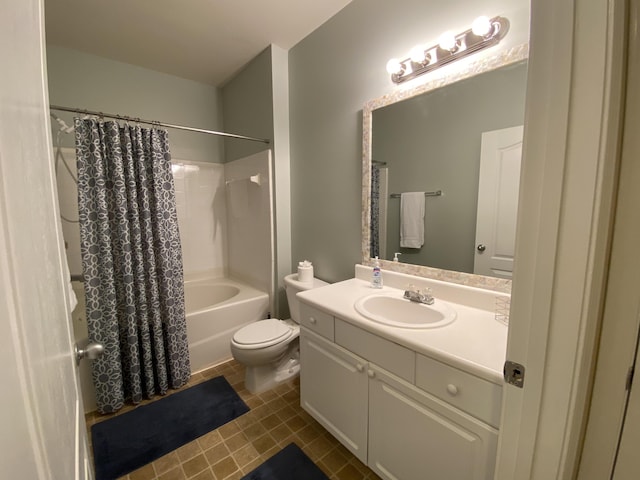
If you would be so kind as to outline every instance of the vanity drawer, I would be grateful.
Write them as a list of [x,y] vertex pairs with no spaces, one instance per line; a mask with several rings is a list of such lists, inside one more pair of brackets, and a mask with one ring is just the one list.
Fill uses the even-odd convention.
[[354,326],[336,317],[335,322],[335,342],[354,353],[359,355],[407,381],[413,384],[415,376],[415,353],[404,347]]
[[300,305],[300,324],[312,331],[332,341],[334,340],[334,318],[333,316],[318,309],[301,302]]
[[487,423],[492,426],[498,428],[500,420],[502,392],[502,386],[490,382],[417,353],[416,366],[416,386]]

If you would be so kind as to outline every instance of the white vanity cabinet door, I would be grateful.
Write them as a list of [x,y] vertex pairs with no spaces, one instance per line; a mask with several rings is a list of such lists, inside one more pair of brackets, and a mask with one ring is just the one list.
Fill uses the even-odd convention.
[[366,361],[303,327],[300,335],[301,387],[301,406],[331,433],[361,461],[366,464],[367,460],[368,412],[368,382]]
[[493,478],[498,432],[493,428],[429,395],[397,377],[370,365],[368,369],[369,375],[369,441],[368,464],[382,479],[395,480],[489,480]]

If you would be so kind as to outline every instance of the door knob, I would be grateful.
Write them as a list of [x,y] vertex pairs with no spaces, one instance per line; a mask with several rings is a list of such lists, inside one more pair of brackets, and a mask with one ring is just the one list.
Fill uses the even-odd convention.
[[103,355],[104,351],[104,345],[100,343],[96,342],[89,342],[84,348],[80,348],[76,342],[74,347],[74,351],[76,359],[76,364],[79,365],[81,360],[85,358],[90,359],[94,359],[98,358]]
[[477,246],[477,250],[480,252],[484,252],[486,250],[486,246],[484,244],[480,244]]

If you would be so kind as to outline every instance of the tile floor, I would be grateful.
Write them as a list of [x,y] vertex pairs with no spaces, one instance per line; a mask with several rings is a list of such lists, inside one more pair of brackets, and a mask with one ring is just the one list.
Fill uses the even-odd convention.
[[[295,442],[325,473],[332,480],[380,479],[379,477],[357,459],[330,434],[299,406],[299,380],[291,381],[263,394],[253,395],[244,389],[244,367],[232,360],[194,375],[187,386],[191,386],[223,374],[251,410],[238,418],[122,478],[122,480],[235,480],[241,478],[291,442]],[[89,413],[86,418],[88,427],[112,416]],[[127,406],[114,415],[122,414],[137,407]],[[144,404],[155,400],[147,400]]]

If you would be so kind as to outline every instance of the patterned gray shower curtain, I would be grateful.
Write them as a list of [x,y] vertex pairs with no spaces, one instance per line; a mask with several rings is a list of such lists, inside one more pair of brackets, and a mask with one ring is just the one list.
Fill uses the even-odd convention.
[[370,257],[380,256],[379,237],[380,234],[379,229],[380,203],[380,171],[378,166],[372,163],[371,170],[371,203],[370,226]]
[[75,118],[81,248],[89,339],[105,345],[105,354],[91,363],[98,407],[101,413],[114,412],[123,406],[125,400],[137,403],[146,398],[183,386],[191,376],[186,330],[182,260],[167,132],[90,118]]

